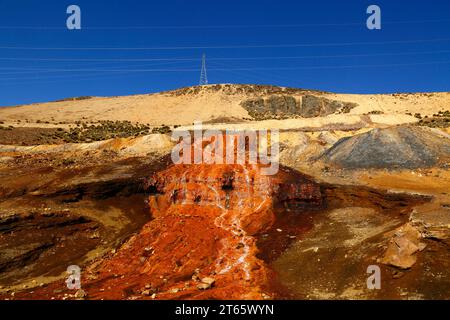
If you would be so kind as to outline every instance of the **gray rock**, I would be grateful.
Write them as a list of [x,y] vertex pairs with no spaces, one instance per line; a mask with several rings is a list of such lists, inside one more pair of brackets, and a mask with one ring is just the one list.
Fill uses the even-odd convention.
[[345,168],[403,168],[410,169],[431,167],[450,158],[450,139],[444,136],[437,134],[428,128],[411,126],[400,126],[382,129],[374,129],[368,132],[351,137],[342,138],[330,148],[324,152],[321,158],[327,162]]
[[247,110],[251,116],[257,119],[268,119],[288,117],[292,116],[313,117],[324,116],[338,112],[348,113],[353,108],[357,106],[357,104],[328,99],[309,94],[303,95],[301,103],[295,96],[283,94],[285,95],[271,95],[266,98],[260,98],[248,99],[241,102],[241,106]]

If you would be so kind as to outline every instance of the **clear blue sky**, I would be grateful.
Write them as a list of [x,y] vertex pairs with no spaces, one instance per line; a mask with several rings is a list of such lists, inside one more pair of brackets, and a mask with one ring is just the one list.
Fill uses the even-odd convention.
[[[210,83],[251,83],[279,85],[339,92],[366,93],[431,91],[450,91],[450,0],[423,1],[389,0],[357,1],[342,0],[336,1],[313,0],[307,1],[228,0],[224,1],[182,0],[149,1],[137,0],[115,1],[72,0],[44,1],[0,0],[0,106],[53,100],[82,95],[107,96],[155,92],[198,84],[201,53],[207,54],[208,79]],[[80,5],[82,13],[82,30],[70,31],[66,29],[66,7],[71,4]],[[366,26],[366,7],[371,4],[380,5],[382,13],[382,30],[368,30]]]

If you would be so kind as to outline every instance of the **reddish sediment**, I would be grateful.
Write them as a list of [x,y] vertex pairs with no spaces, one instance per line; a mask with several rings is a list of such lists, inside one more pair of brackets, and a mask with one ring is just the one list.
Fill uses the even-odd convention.
[[[147,187],[152,193],[149,198],[149,206],[153,220],[146,224],[141,232],[130,240],[112,257],[93,270],[97,278],[84,287],[91,299],[124,299],[134,296],[141,298],[155,294],[158,299],[259,299],[272,297],[276,294],[270,285],[273,274],[264,261],[258,258],[257,235],[269,230],[275,222],[275,214],[273,209],[275,201],[290,201],[312,205],[320,205],[321,197],[319,185],[298,174],[293,180],[292,173],[282,172],[272,177],[261,175],[259,165],[175,165],[147,180]],[[210,288],[200,289],[203,278],[211,278],[215,281]]]
[[[272,176],[262,175],[260,164],[177,164],[157,173],[146,180],[145,186],[150,194],[148,200],[151,219],[141,230],[108,256],[99,260],[83,271],[82,286],[88,299],[262,299],[277,298],[277,289],[273,284],[275,275],[262,258],[257,243],[260,235],[274,228],[276,220],[275,206],[293,204],[297,208],[320,207],[322,202],[320,186],[309,178],[295,171],[281,167],[278,173]],[[61,299],[68,294],[73,294],[73,290],[66,289],[63,280],[29,292],[17,293],[16,298]]]

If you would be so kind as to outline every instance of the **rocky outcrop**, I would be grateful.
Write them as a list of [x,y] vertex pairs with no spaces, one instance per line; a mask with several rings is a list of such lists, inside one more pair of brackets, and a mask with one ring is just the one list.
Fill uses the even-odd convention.
[[312,95],[306,95],[302,97],[302,104],[300,114],[303,117],[312,117],[325,116],[336,112],[347,113],[352,109],[358,105],[355,103],[344,102],[335,100],[331,100],[324,98],[319,97]]
[[382,263],[403,269],[409,269],[416,263],[417,259],[416,253],[423,250],[426,246],[425,243],[421,242],[421,235],[419,231],[410,224],[408,223],[396,229],[392,237],[389,242],[385,253],[381,260]]
[[423,238],[430,239],[443,242],[450,246],[450,203],[442,202],[438,200],[433,201],[415,209],[410,216],[410,222],[421,234]]
[[160,92],[163,94],[173,95],[177,96],[184,95],[191,95],[220,92],[229,95],[243,94],[252,95],[282,94],[293,94],[316,93],[324,93],[323,91],[315,90],[310,90],[298,88],[286,87],[282,87],[270,85],[242,84],[209,84],[211,85],[196,86],[186,87],[175,90]]
[[324,116],[338,112],[343,113],[348,113],[352,108],[356,107],[356,103],[351,103],[328,99],[309,94],[305,94],[300,98],[290,95],[271,95],[266,98],[258,98],[248,99],[242,102],[241,106],[247,110],[251,116],[258,120],[266,119],[270,119],[275,117],[279,118],[283,118],[295,116],[299,116],[307,118],[314,117]]

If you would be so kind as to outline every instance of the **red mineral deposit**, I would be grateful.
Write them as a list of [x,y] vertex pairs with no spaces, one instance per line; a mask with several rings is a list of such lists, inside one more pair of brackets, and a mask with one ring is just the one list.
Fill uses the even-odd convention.
[[[269,230],[274,224],[276,217],[274,207],[276,203],[294,203],[298,206],[316,207],[321,204],[322,199],[319,185],[297,172],[281,167],[276,176],[262,175],[260,164],[174,164],[146,179],[145,188],[149,192],[148,205],[151,219],[138,234],[133,236],[108,257],[88,267],[83,274],[83,288],[88,299],[262,299],[275,297],[276,293],[271,285],[274,274],[262,259],[258,258],[257,236]],[[43,297],[42,291],[38,296]]]

